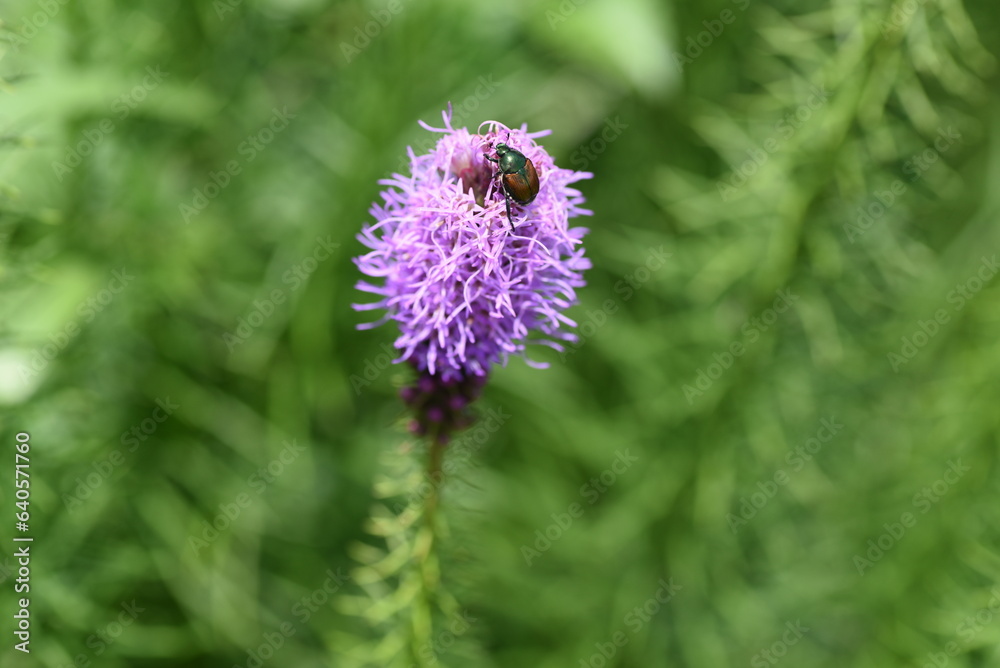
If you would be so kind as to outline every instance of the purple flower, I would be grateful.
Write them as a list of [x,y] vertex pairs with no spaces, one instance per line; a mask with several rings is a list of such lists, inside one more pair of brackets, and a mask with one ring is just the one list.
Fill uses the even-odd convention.
[[[471,134],[466,128],[452,128],[450,109],[443,113],[444,129],[421,124],[426,130],[443,135],[429,154],[418,156],[409,148],[411,175],[394,174],[380,183],[388,187],[370,210],[376,222],[365,225],[358,239],[372,251],[354,259],[362,273],[383,283],[358,282],[358,289],[380,296],[377,302],[354,306],[358,310],[386,309],[387,313],[380,321],[359,326],[364,330],[392,319],[398,323],[400,334],[394,345],[401,352],[396,362],[409,362],[435,385],[427,390],[434,393],[445,386],[460,387],[479,376],[478,388],[494,363],[505,364],[510,354],[523,356],[528,341],[563,350],[561,343],[577,340],[566,328],[576,326],[563,312],[576,301],[576,289],[585,284],[581,273],[592,265],[584,256],[581,240],[588,230],[568,227],[569,218],[592,213],[582,208],[584,196],[570,185],[593,174],[558,168],[536,140],[550,131],[527,133],[526,128],[510,129],[495,121],[486,122],[486,134]],[[533,161],[541,182],[537,198],[529,205],[512,204],[513,230],[509,223],[495,165],[483,156],[495,157],[493,145],[504,141]],[[453,389],[444,406],[461,404]]]

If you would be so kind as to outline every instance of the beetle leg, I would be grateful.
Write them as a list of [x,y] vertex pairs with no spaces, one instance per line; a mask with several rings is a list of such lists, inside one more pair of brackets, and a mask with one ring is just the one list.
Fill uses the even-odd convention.
[[514,228],[511,215],[510,202],[510,197],[505,194],[506,211],[508,218],[509,223],[512,232]]

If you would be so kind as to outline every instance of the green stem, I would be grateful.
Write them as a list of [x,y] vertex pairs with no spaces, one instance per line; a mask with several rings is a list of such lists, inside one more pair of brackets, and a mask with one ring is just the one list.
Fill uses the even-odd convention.
[[440,480],[442,476],[442,465],[444,449],[444,445],[438,441],[438,434],[434,432],[429,435],[429,454],[428,475],[431,486],[431,491],[426,503],[426,521],[434,536],[436,536],[434,521],[440,495]]
[[417,533],[415,554],[422,592],[419,608],[413,617],[414,643],[412,648],[416,665],[429,668],[425,654],[418,650],[423,647],[433,634],[433,613],[437,600],[440,576],[435,551],[438,532],[436,524],[436,511],[439,504],[444,446],[439,440],[437,432],[431,432],[428,436],[429,451],[428,462],[428,475],[431,489],[426,501],[424,511],[424,525]]

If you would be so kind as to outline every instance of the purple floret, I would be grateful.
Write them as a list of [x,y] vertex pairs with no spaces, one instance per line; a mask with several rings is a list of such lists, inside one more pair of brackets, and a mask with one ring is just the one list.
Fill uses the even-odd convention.
[[[577,340],[568,329],[577,325],[562,313],[577,301],[576,288],[584,286],[583,271],[591,267],[580,241],[588,230],[568,227],[569,218],[592,213],[581,207],[585,198],[570,185],[593,174],[558,168],[543,147],[533,141],[550,131],[530,133],[489,121],[486,134],[470,134],[466,128],[452,128],[450,110],[443,113],[445,128],[422,127],[442,135],[434,149],[418,157],[409,149],[411,176],[397,174],[379,182],[387,187],[370,211],[376,222],[365,225],[358,239],[372,251],[354,259],[361,272],[382,284],[359,281],[357,288],[380,296],[377,302],[354,306],[359,310],[387,310],[380,321],[359,326],[365,329],[393,319],[401,332],[394,344],[401,354],[395,362],[410,362],[422,376],[434,376],[436,382],[459,382],[474,376],[485,377],[493,363],[505,364],[509,354],[522,355],[530,365],[543,366],[525,358],[525,345],[530,341],[562,350],[562,343]],[[495,165],[485,159],[484,152],[495,158],[492,146],[503,141],[532,161],[539,175],[539,193],[530,205],[511,204],[514,229],[510,227]]]

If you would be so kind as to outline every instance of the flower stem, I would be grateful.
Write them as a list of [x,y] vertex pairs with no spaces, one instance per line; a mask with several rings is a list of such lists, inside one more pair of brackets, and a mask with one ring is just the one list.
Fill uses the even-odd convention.
[[427,647],[433,634],[434,611],[439,604],[440,569],[437,561],[436,544],[439,533],[435,515],[440,496],[440,483],[444,444],[439,437],[439,429],[434,429],[427,435],[429,444],[428,463],[428,474],[431,486],[430,492],[425,501],[424,514],[424,526],[418,530],[414,552],[417,566],[421,594],[416,602],[411,620],[413,632],[413,642],[411,646],[412,658],[418,668],[429,668],[434,661],[429,661],[421,649]]
[[440,490],[443,481],[442,464],[445,445],[439,437],[438,430],[434,430],[428,435],[429,443],[428,476],[431,487],[431,490],[426,502],[426,521],[433,535],[437,535],[434,525],[435,515],[440,498]]

